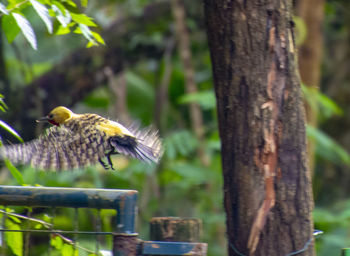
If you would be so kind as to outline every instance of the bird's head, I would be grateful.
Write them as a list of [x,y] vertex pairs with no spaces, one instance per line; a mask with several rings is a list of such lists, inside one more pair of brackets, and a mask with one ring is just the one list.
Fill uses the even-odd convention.
[[58,126],[65,123],[67,120],[71,118],[74,114],[72,111],[65,107],[61,106],[54,108],[48,115],[37,120],[39,122],[46,121],[54,125]]

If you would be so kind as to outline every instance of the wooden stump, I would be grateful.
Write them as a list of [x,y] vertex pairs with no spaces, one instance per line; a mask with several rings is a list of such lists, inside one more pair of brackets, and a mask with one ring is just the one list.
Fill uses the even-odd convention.
[[151,219],[150,226],[150,236],[151,240],[155,241],[178,242],[185,242],[196,243],[196,244],[192,251],[185,255],[202,256],[207,255],[207,244],[203,243],[199,243],[202,230],[202,222],[200,219],[192,218],[166,217],[155,217]]
[[167,217],[155,217],[151,219],[150,226],[150,234],[151,240],[158,241],[169,241],[190,242],[199,242],[202,230],[202,222],[200,219],[192,218]]

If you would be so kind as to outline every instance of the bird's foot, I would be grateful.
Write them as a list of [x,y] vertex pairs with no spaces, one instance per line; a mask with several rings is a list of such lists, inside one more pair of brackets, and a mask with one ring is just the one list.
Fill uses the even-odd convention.
[[[103,160],[99,158],[99,162],[103,167],[106,171],[107,169],[108,171],[109,167],[104,161],[103,163]],[[113,167],[112,168],[113,170]]]

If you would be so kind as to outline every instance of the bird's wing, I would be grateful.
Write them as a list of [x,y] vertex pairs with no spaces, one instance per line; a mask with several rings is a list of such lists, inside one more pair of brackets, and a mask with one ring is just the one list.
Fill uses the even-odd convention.
[[129,132],[132,136],[127,135],[119,136],[117,135],[110,138],[111,145],[115,148],[117,152],[125,155],[129,155],[140,160],[150,163],[153,162],[157,163],[163,154],[161,142],[158,135],[158,131],[154,130],[150,128],[140,129],[138,123],[134,123],[127,128]]
[[52,127],[47,130],[46,134],[41,136],[37,139],[23,144],[4,146],[0,148],[0,155],[7,158],[15,163],[30,164],[35,168],[47,170],[57,170],[72,169],[85,166],[96,163],[98,159],[104,156],[107,146],[100,132],[92,130],[87,130],[87,128],[82,128],[81,132],[76,132],[64,127]]

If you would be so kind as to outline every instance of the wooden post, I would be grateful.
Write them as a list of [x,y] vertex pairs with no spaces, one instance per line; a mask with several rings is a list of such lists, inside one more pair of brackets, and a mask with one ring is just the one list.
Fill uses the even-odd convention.
[[138,255],[137,252],[138,245],[139,243],[138,238],[136,235],[118,234],[114,235],[113,244],[113,255],[116,256],[134,256]]
[[202,231],[202,222],[200,219],[192,218],[166,217],[155,217],[151,219],[150,226],[150,236],[151,240],[156,241],[179,242],[186,242],[197,243],[196,250],[189,255],[204,256],[207,254],[207,244],[203,243],[199,243],[200,238]]

